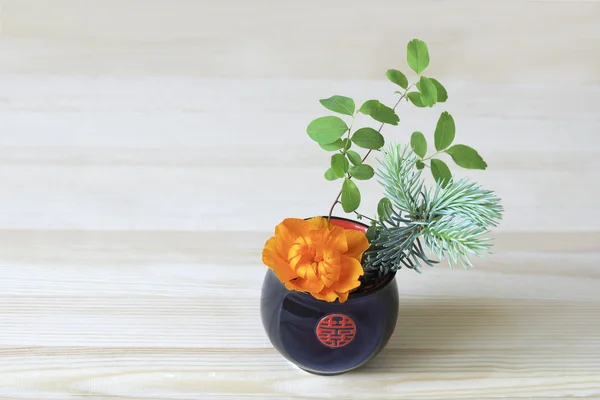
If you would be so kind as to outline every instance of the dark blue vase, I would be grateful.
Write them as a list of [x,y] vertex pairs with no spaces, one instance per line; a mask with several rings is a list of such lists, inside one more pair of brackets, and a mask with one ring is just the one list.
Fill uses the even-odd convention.
[[[266,274],[263,284],[261,298],[261,315],[264,328],[273,346],[286,358],[300,368],[308,372],[321,375],[336,375],[358,368],[374,357],[384,348],[394,331],[398,314],[398,290],[395,276],[390,276],[388,280],[373,289],[355,294],[351,294],[346,302],[340,304],[338,300],[332,303],[316,299],[307,293],[287,290],[270,268]],[[353,221],[337,218],[330,221],[345,228],[366,230],[366,226]]]

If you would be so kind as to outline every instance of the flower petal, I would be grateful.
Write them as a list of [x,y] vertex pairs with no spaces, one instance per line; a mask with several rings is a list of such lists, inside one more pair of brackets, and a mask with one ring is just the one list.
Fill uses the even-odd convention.
[[353,289],[358,287],[360,284],[359,277],[363,275],[364,273],[363,269],[360,263],[354,258],[343,255],[341,258],[341,272],[339,281],[333,284],[331,288],[338,292],[348,292]]
[[290,290],[294,290],[311,293],[313,295],[323,290],[324,286],[319,280],[311,280],[299,278],[297,279],[291,280],[285,283],[286,288]]
[[317,293],[312,293],[313,297],[318,298],[316,299],[323,300],[328,302],[332,302],[334,301],[338,298],[338,294],[334,291],[328,288],[324,288],[321,292]]
[[308,222],[302,219],[291,218],[287,218],[275,227],[275,236],[280,239],[278,248],[277,249],[279,253],[283,258],[287,258],[289,250],[299,236],[300,237],[305,236],[309,230]]
[[322,290],[324,286],[317,275],[315,270],[316,266],[315,262],[310,268],[308,268],[306,275],[306,279],[309,283],[311,286],[310,290],[315,292],[320,291]]
[[317,271],[321,280],[326,287],[331,287],[333,283],[337,282],[339,280],[341,267],[341,262],[339,257],[335,258],[331,258],[324,261],[319,262],[318,265]]
[[298,267],[297,272],[301,277],[297,278],[285,284],[287,288],[296,290],[305,291],[312,293],[319,292],[325,287],[317,275],[315,271],[316,263],[311,264],[303,264]]
[[307,221],[311,230],[314,229],[320,229],[329,228],[332,226],[326,218],[318,216],[310,219]]
[[287,228],[288,232],[296,238],[302,236],[306,236],[311,228],[310,222],[303,219],[293,218],[287,218],[282,221],[278,227],[283,227]]
[[263,263],[275,272],[280,281],[285,282],[297,277],[297,275],[287,262],[282,258],[277,250],[278,244],[278,237],[272,237],[266,241],[262,254],[262,259]]
[[307,274],[309,270],[312,270],[311,264],[309,263],[304,262],[297,265],[295,269],[296,272],[300,278],[305,279],[307,278]]
[[326,241],[324,245],[329,248],[332,248],[333,250],[342,254],[346,253],[349,249],[347,239],[347,235],[345,230],[340,227],[334,226],[327,236]]
[[297,270],[299,263],[311,263],[311,251],[312,243],[309,237],[299,237],[293,244],[288,251],[287,258],[285,257],[290,263],[291,268]]
[[347,301],[349,294],[349,292],[343,292],[341,293],[336,293],[338,294],[340,303],[345,303],[343,302]]
[[353,230],[346,230],[345,232],[347,241],[348,249],[345,255],[354,258],[360,262],[362,258],[363,253],[370,247],[368,240],[366,237],[365,233],[359,231]]
[[288,258],[288,263],[289,261],[290,268],[297,271],[298,267],[299,267],[298,264],[301,260],[302,259],[302,255],[301,253],[297,253],[297,254],[290,255]]

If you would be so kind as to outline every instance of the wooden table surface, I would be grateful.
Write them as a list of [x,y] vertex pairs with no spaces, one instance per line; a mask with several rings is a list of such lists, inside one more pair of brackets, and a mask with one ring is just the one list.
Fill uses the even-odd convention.
[[[412,1],[347,1],[57,0],[0,0],[0,399],[8,399],[322,399],[373,399],[600,398],[600,3],[595,1],[510,1],[506,2]],[[448,88],[449,101],[430,110],[400,107],[401,125],[383,129],[386,136],[405,143],[416,128],[431,137],[439,111],[449,110],[457,122],[457,139],[478,149],[490,166],[487,171],[457,170],[499,193],[507,212],[495,232],[494,255],[477,261],[475,270],[450,269],[444,264],[417,274],[407,270],[398,274],[400,309],[397,329],[386,350],[361,370],[327,379],[298,371],[272,348],[262,328],[258,306],[265,266],[259,260],[263,244],[281,218],[324,215],[340,187],[322,178],[329,159],[305,134],[306,124],[324,112],[317,100],[339,93],[363,101],[374,97],[391,104],[394,89],[384,76],[389,67],[406,71],[405,44],[415,36],[428,43],[431,54],[429,73]],[[382,194],[375,180],[361,185],[366,213]]]

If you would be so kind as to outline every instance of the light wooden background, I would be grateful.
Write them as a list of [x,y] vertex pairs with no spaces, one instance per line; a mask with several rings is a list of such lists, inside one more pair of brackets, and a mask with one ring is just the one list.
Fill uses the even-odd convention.
[[[0,0],[0,399],[267,399],[409,398],[447,399],[600,397],[600,5],[599,1],[367,1],[37,0]],[[305,134],[307,122],[324,113],[317,100],[335,94],[393,102],[393,87],[384,79],[387,68],[405,70],[405,44],[415,36],[429,43],[432,61],[428,73],[446,85],[451,99],[433,110],[400,109],[401,125],[384,131],[389,140],[406,141],[416,128],[431,138],[438,114],[447,109],[457,120],[457,140],[477,148],[491,167],[485,172],[456,171],[498,192],[506,209],[505,219],[495,232],[494,255],[478,262],[475,271],[451,270],[443,264],[420,275],[405,270],[398,276],[401,303],[398,327],[386,351],[361,370],[334,378],[315,377],[295,369],[270,346],[260,322],[258,304],[263,273],[260,253],[275,224],[287,216],[305,217],[325,214],[339,187],[321,178],[329,159]],[[368,214],[381,194],[376,182],[362,184],[364,209]]]

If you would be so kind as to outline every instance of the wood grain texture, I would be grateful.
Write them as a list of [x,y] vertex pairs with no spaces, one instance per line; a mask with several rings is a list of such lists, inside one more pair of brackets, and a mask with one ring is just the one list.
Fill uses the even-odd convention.
[[[320,2],[164,0],[0,0],[0,399],[278,399],[400,399],[600,398],[600,11],[600,1],[520,1],[498,2],[353,0]],[[415,129],[431,137],[439,111],[449,110],[457,122],[457,139],[479,149],[490,166],[486,172],[459,170],[499,193],[507,212],[495,232],[494,255],[477,262],[474,271],[451,270],[443,264],[420,275],[405,271],[399,275],[400,313],[397,328],[386,350],[362,369],[328,379],[309,375],[288,364],[270,345],[259,320],[259,295],[265,269],[259,255],[275,224],[288,215],[303,217],[325,214],[339,187],[321,178],[328,160],[305,136],[306,123],[324,113],[317,100],[334,94],[394,101],[384,73],[389,67],[405,70],[404,44],[415,36],[428,42],[432,56],[429,73],[446,84],[450,100],[433,111],[402,107],[400,125],[383,131],[389,140],[406,141]],[[375,181],[362,183],[364,211],[374,207],[381,194]]]

